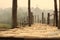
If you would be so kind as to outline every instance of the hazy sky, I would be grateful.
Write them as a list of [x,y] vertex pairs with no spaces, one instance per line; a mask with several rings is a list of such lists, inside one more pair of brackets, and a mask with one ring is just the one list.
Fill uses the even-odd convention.
[[[42,9],[54,9],[54,0],[31,0],[31,7],[38,7]],[[0,8],[5,8],[12,7],[12,0],[0,0]],[[18,8],[21,7],[27,7],[28,6],[27,2],[28,4],[28,0],[18,0]],[[57,0],[57,3],[59,6],[58,2],[59,4],[59,0]]]

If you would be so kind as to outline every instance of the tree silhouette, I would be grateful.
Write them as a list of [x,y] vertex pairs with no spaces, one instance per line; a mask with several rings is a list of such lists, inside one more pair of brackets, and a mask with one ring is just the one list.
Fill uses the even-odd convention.
[[12,9],[12,28],[18,27],[17,26],[17,0],[13,0]]

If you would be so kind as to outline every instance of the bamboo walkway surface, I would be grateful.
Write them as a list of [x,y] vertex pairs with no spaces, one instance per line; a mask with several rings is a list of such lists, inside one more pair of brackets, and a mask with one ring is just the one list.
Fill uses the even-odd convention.
[[35,38],[33,37],[42,38],[55,38],[56,36],[56,38],[60,37],[60,30],[58,30],[58,28],[54,26],[50,26],[45,24],[41,24],[35,23],[37,24],[34,24],[30,27],[27,26],[25,27],[16,28],[7,30],[8,31],[0,31],[0,37],[25,37],[29,38],[30,37]]

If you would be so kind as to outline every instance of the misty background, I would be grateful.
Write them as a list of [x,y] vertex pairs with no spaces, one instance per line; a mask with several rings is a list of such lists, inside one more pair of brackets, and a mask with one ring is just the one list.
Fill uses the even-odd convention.
[[[33,16],[34,16],[34,22],[36,22],[37,23],[38,22],[38,19],[39,19],[39,22],[42,21],[42,16],[41,15],[42,15],[42,12],[44,13],[45,20],[47,21],[47,13],[53,14],[54,13],[54,1],[53,0],[31,0],[31,11],[33,13]],[[5,27],[5,24],[11,26],[12,25],[12,0],[0,0],[0,23],[2,25],[4,24]],[[25,23],[27,23],[27,17],[28,17],[28,8],[27,7],[28,7],[28,0],[18,0],[18,8],[17,8],[17,20],[18,20],[18,25],[20,25],[20,23],[24,23],[25,20]],[[57,0],[58,8],[59,9],[59,0]],[[52,21],[53,20],[53,16],[50,17]],[[36,19],[35,19],[35,16],[36,16]],[[39,18],[38,18],[39,17]]]

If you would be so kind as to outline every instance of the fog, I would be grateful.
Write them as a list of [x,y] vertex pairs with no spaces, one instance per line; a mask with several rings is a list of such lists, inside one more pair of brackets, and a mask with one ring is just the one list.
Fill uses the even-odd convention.
[[[54,9],[54,1],[52,0],[31,0],[31,7],[39,7],[41,9]],[[7,8],[12,7],[12,0],[0,0],[0,8]],[[23,7],[27,7],[28,5],[28,0],[18,0],[18,8]],[[59,9],[59,0],[57,0],[58,7]]]

